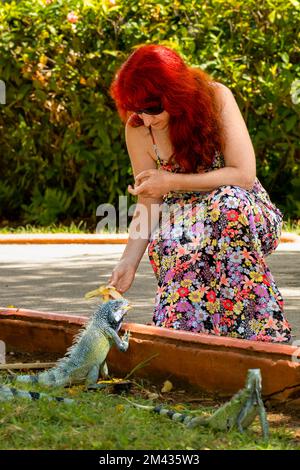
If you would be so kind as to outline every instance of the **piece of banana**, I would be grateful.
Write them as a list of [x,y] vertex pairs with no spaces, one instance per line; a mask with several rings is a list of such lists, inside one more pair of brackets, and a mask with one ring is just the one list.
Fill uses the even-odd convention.
[[99,296],[102,297],[104,302],[105,302],[111,299],[119,299],[123,297],[116,289],[114,286],[108,286],[101,286],[98,288],[85,294],[85,298],[88,299]]

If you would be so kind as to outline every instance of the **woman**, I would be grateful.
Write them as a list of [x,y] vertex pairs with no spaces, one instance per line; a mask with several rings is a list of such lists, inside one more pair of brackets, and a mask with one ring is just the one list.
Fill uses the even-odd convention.
[[271,202],[268,195],[257,179],[254,149],[244,121],[231,91],[199,69],[188,67],[177,53],[169,48],[157,45],[144,45],[135,50],[121,67],[111,87],[111,93],[121,117],[126,123],[125,135],[136,184],[127,188],[129,192],[138,197],[138,204],[146,209],[146,218],[142,219],[142,224],[150,227],[145,236],[135,237],[136,218],[141,217],[137,210],[130,227],[128,244],[110,279],[110,283],[123,293],[130,288],[140,261],[148,245],[148,253],[158,284],[153,320],[156,326],[262,341],[285,342],[290,341],[290,326],[284,317],[282,297],[266,264],[265,257],[278,247],[283,215]]

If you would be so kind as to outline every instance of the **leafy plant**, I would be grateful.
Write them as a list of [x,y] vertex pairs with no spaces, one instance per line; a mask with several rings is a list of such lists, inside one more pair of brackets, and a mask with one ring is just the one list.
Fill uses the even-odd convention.
[[[254,0],[192,0],[185,2],[166,0],[22,0],[0,4],[0,79],[6,83],[6,105],[0,105],[1,176],[6,188],[11,188],[11,194],[5,193],[10,202],[1,214],[12,221],[17,217],[21,223],[27,221],[55,221],[64,217],[77,220],[84,218],[96,227],[96,206],[107,201],[117,205],[119,195],[125,194],[127,185],[132,182],[132,174],[124,140],[124,130],[109,94],[109,87],[116,70],[134,48],[143,43],[161,43],[177,49],[189,64],[202,67],[233,91],[246,122],[256,151],[258,174],[273,200],[288,217],[299,218],[300,213],[298,184],[300,152],[299,126],[300,104],[300,45],[300,2],[296,0],[262,0],[259,4]],[[43,216],[39,216],[38,193],[48,196],[42,200]],[[65,204],[60,204],[53,194],[64,194]],[[69,213],[62,212],[67,204]]]
[[42,225],[48,225],[52,223],[57,220],[63,214],[65,217],[71,204],[71,199],[64,191],[57,189],[47,188],[43,194],[36,188],[35,188],[32,199],[31,204],[24,206],[25,213],[24,218],[26,222],[33,222]]

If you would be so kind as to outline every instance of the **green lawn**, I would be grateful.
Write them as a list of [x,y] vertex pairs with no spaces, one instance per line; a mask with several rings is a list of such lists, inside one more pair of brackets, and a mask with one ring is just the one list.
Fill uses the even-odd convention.
[[[241,449],[300,450],[300,438],[295,427],[288,424],[285,415],[269,413],[270,437],[268,444],[261,437],[261,432],[258,420],[242,435],[235,431],[227,434],[214,432],[204,428],[188,429],[183,424],[172,422],[169,418],[157,415],[151,412],[134,408],[120,396],[101,391],[84,392],[81,388],[76,387],[69,390],[50,390],[52,394],[70,397],[70,391],[76,403],[70,405],[42,400],[33,402],[22,399],[1,403],[0,430],[0,449],[74,449],[123,450],[127,449],[162,450]],[[142,404],[149,404],[153,402],[143,399],[143,394],[138,391],[128,397]],[[196,407],[200,411],[211,412],[216,408],[210,407]],[[177,399],[172,401],[178,405],[178,394]],[[172,392],[168,397],[169,402],[172,396]],[[159,397],[160,402],[165,398]],[[185,403],[184,407],[190,406]]]
[[[10,226],[0,226],[0,234],[4,234],[15,233],[13,234],[21,233],[25,234],[26,233],[72,233],[76,234],[89,233],[95,233],[95,227],[91,229],[88,228],[85,222],[82,221],[77,224],[73,223],[69,225],[59,224],[53,224],[49,226],[38,226],[27,224],[23,226],[18,226],[14,227]],[[289,220],[284,222],[283,227],[283,231],[293,233],[300,235],[300,220]],[[109,233],[107,230],[102,233]]]

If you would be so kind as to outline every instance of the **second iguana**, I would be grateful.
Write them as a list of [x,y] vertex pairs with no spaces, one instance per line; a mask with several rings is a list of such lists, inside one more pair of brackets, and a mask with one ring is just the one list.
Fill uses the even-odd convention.
[[249,427],[256,417],[259,416],[264,439],[267,439],[269,435],[269,428],[265,408],[261,396],[262,382],[260,369],[249,369],[248,372],[245,387],[234,395],[231,400],[227,402],[218,409],[209,417],[192,417],[187,414],[179,413],[166,408],[162,405],[154,406],[146,406],[131,402],[130,403],[139,408],[150,410],[161,415],[169,417],[174,421],[180,422],[191,428],[204,426],[217,431],[230,431],[235,429],[242,433],[245,429]]

